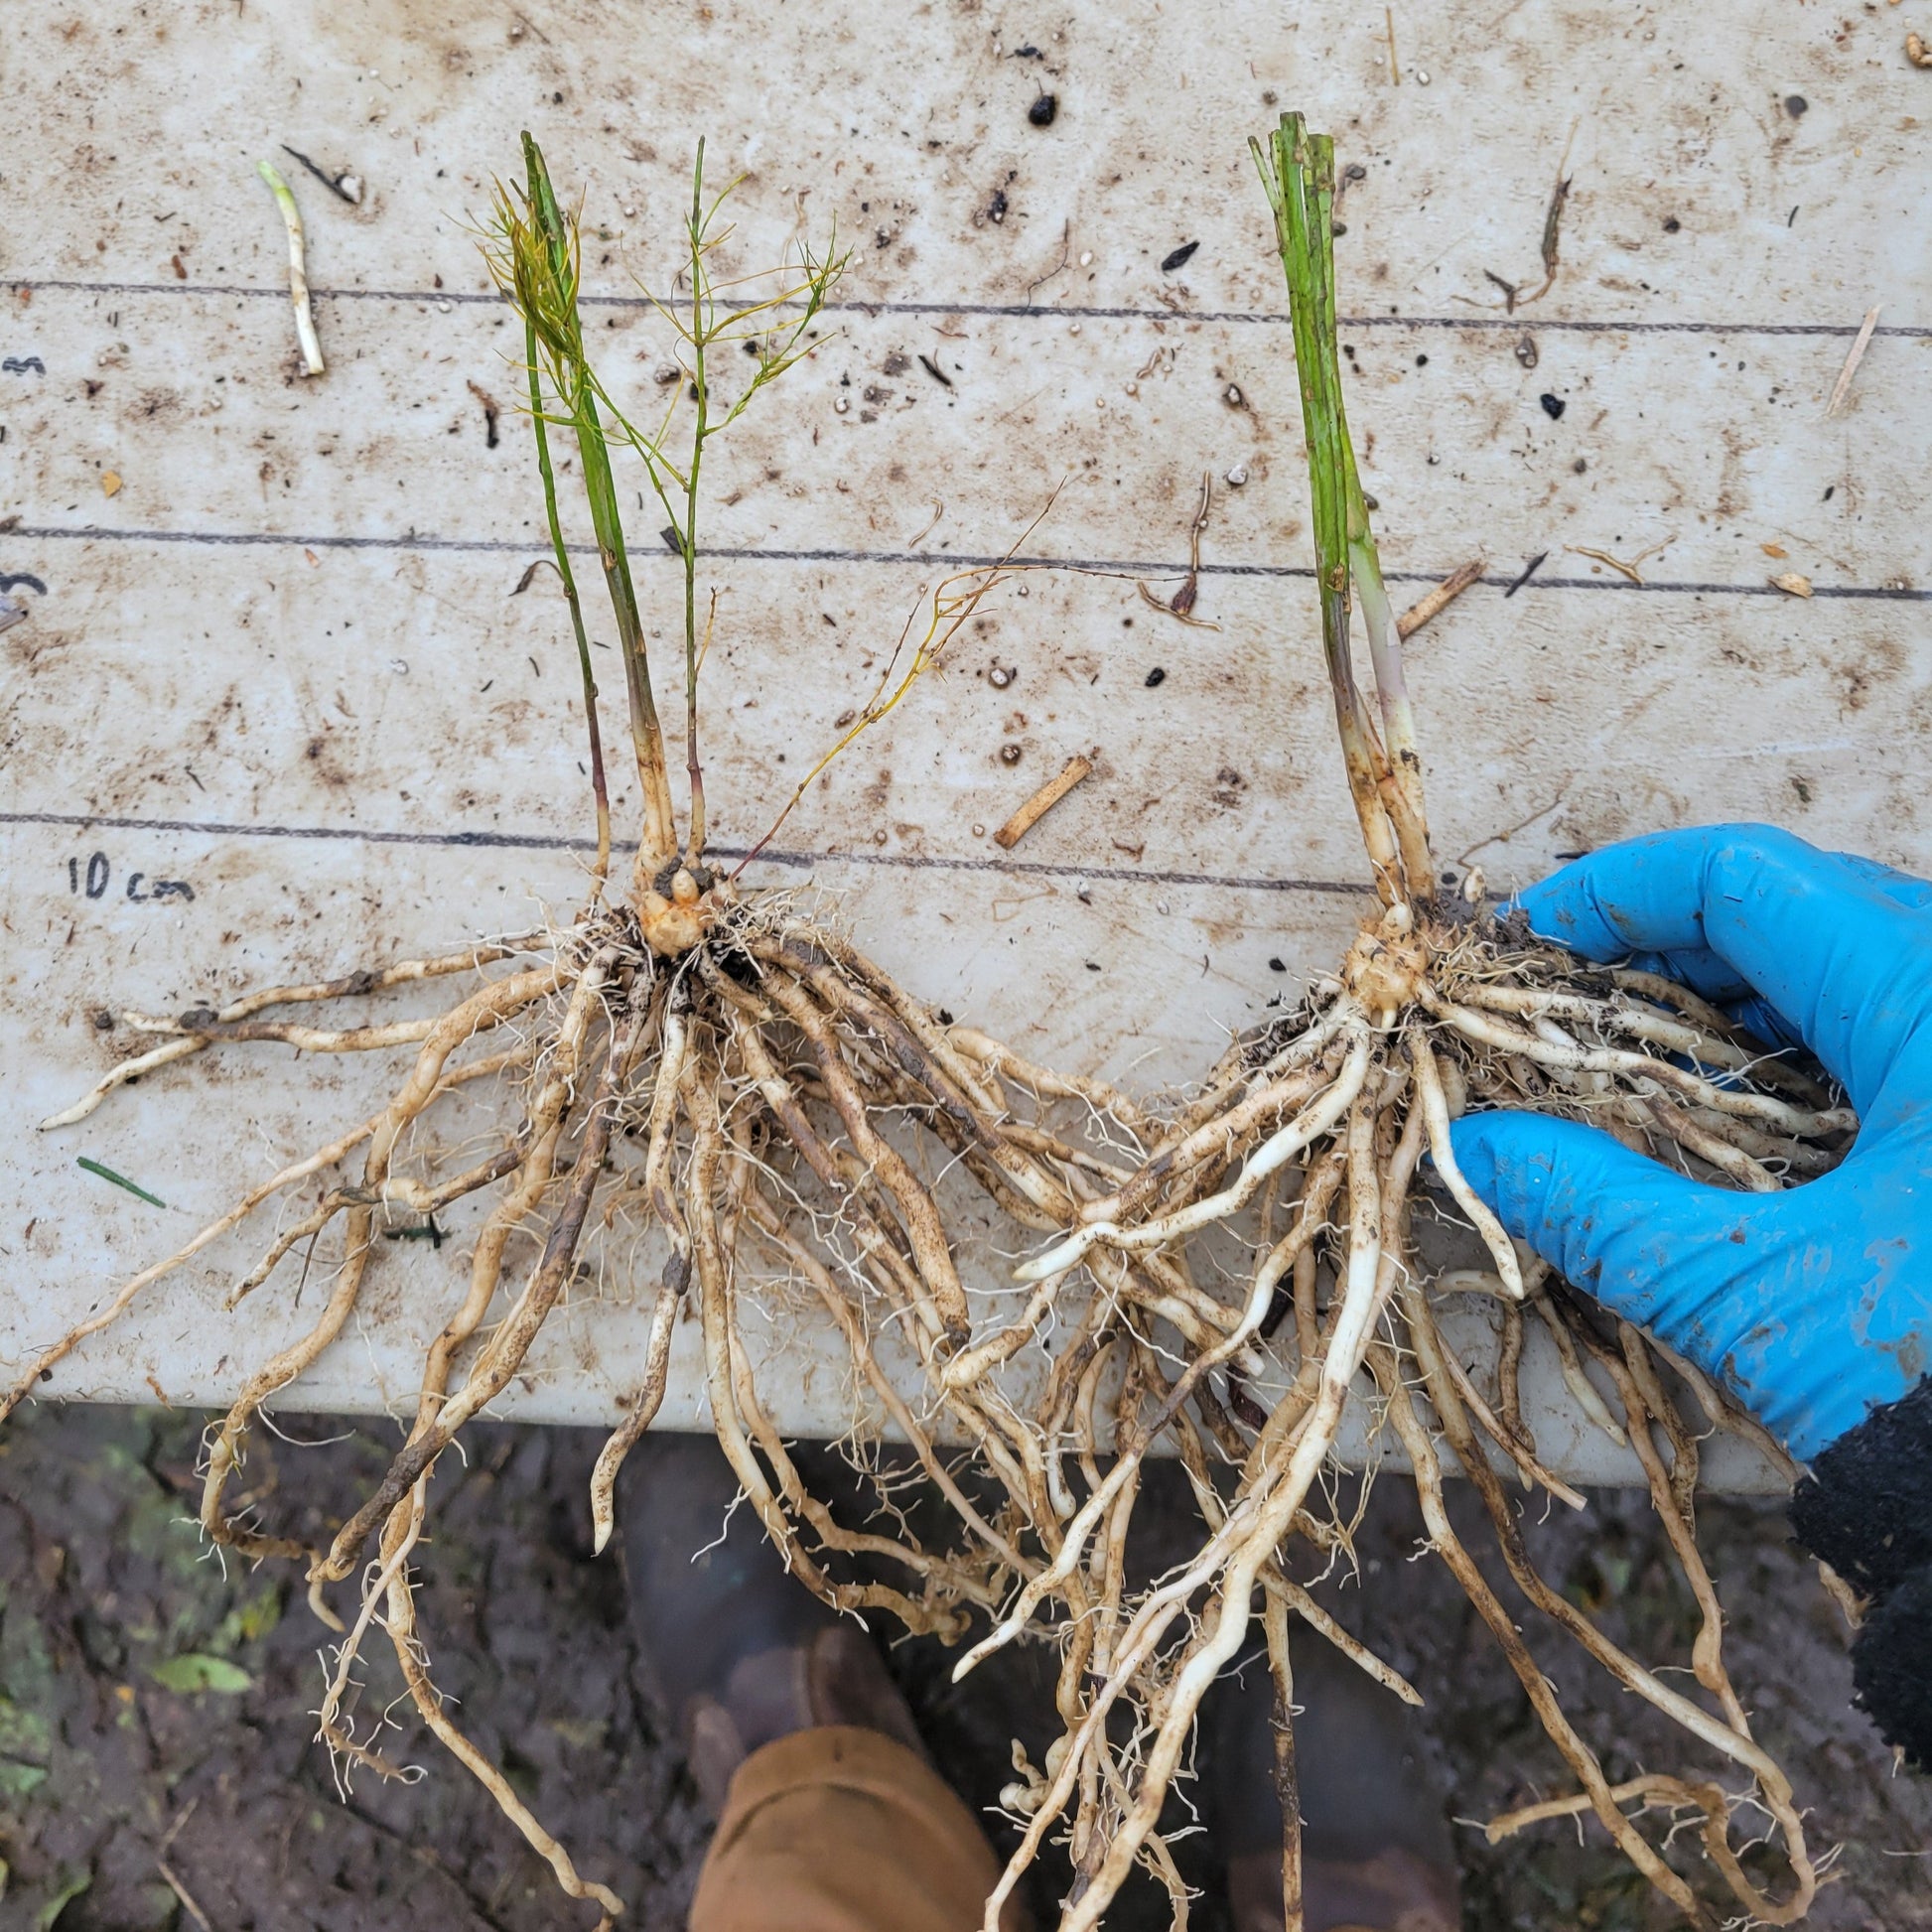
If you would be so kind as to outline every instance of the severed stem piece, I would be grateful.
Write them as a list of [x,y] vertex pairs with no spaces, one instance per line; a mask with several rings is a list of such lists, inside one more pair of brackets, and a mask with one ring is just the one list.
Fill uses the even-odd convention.
[[273,194],[284,220],[288,238],[291,298],[297,335],[307,375],[325,374],[326,364],[312,315],[306,269],[305,236],[300,214],[290,188],[272,163],[265,159],[258,161],[258,173]]

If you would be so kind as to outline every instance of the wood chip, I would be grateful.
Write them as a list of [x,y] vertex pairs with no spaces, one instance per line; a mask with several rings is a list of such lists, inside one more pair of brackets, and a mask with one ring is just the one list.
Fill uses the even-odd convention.
[[1867,311],[1832,391],[1825,412],[1828,418],[1838,413],[1848,396],[1855,375],[1873,333],[1882,305],[1878,305]]
[[1932,51],[1918,33],[1914,31],[1908,33],[1905,40],[1905,50],[1908,58],[1914,66],[1921,69],[1932,68]]
[[1776,588],[1794,597],[1810,600],[1814,595],[1811,581],[1802,574],[1792,572],[1771,577],[1769,581]]
[[1782,545],[1774,542],[1764,542],[1759,545],[1763,554],[1773,559],[1783,559],[1787,557],[1788,553]]
[[1483,560],[1478,558],[1466,563],[1437,585],[1397,620],[1396,629],[1399,637],[1405,640],[1437,616],[1464,591],[1480,579],[1484,566]]
[[108,471],[101,477],[101,484],[104,494],[110,498],[119,492],[123,485],[123,480],[116,472]]
[[1061,772],[1035,792],[994,835],[996,843],[1004,849],[1010,850],[1049,811],[1092,772],[1093,766],[1089,759],[1077,755],[1068,760]]

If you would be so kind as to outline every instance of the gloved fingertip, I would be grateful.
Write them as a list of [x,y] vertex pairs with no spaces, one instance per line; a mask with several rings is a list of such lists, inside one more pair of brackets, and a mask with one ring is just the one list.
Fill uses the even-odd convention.
[[1492,1111],[1462,1117],[1450,1124],[1450,1140],[1455,1162],[1472,1190],[1495,1211],[1501,1212],[1505,1178],[1548,1157],[1550,1122],[1532,1114],[1512,1111]]

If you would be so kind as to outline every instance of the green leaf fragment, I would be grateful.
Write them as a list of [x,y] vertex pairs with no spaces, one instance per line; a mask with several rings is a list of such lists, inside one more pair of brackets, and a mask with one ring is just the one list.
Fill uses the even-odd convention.
[[165,1208],[167,1203],[115,1171],[87,1157],[77,1157],[77,1166],[84,1171],[103,1178],[131,1193],[149,1204]]
[[225,1659],[202,1653],[187,1653],[150,1666],[148,1674],[166,1689],[184,1695],[209,1691],[227,1694],[239,1694],[251,1688],[253,1681],[247,1672]]
[[43,1763],[51,1752],[51,1729],[43,1718],[6,1698],[0,1696],[0,1757],[23,1759]]
[[89,1869],[70,1874],[58,1882],[56,1889],[41,1907],[34,1920],[35,1932],[51,1932],[70,1902],[91,1888],[93,1874]]

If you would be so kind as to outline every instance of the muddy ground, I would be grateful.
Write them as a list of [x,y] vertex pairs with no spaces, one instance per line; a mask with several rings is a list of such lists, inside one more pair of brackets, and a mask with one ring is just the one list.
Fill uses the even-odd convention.
[[[420,1783],[337,1790],[306,1716],[320,1700],[319,1630],[289,1576],[205,1559],[190,1522],[201,1419],[185,1412],[44,1409],[0,1437],[0,1926],[81,1932],[197,1927],[172,1877],[215,1932],[525,1931],[571,1923],[542,1867],[474,1785],[406,1726],[392,1747],[429,1765]],[[676,1925],[704,1851],[707,1829],[628,1629],[620,1564],[590,1559],[586,1484],[597,1442],[581,1433],[500,1427],[474,1432],[467,1468],[445,1474],[420,1601],[438,1675],[472,1732],[590,1869],[626,1895],[635,1925]],[[1810,1924],[1840,1932],[1932,1928],[1932,1784],[1904,1776],[1852,1710],[1843,1630],[1769,1505],[1707,1502],[1701,1525],[1731,1618],[1729,1655],[1764,1741],[1792,1768],[1819,1842],[1844,1848]],[[1496,1649],[1435,1564],[1409,1561],[1417,1526],[1398,1481],[1381,1484],[1362,1540],[1363,1576],[1334,1605],[1422,1688],[1452,1815],[1465,1820],[1561,1787],[1564,1779]],[[1495,1849],[1460,1829],[1469,1927],[1660,1932],[1678,1920],[1621,1867],[1598,1830],[1552,1826]],[[1687,1656],[1695,1608],[1669,1576],[1643,1499],[1614,1493],[1593,1498],[1590,1521],[1539,1531],[1552,1577],[1647,1654]],[[381,1470],[394,1437],[385,1424],[284,1416],[280,1426],[305,1449],[265,1440],[246,1470],[256,1498],[278,1526],[315,1532]],[[943,1765],[976,1804],[997,1790],[1024,1681],[954,1691],[930,1648],[903,1645],[894,1658]],[[1603,1750],[1612,1777],[1681,1761],[1635,1702],[1548,1645],[1565,1706]],[[1195,1925],[1223,1927],[1208,1846],[1193,1839],[1186,1856],[1205,1888]],[[1141,1897],[1124,1900],[1117,1924],[1164,1923]],[[363,1710],[394,1688],[378,1672]]]

